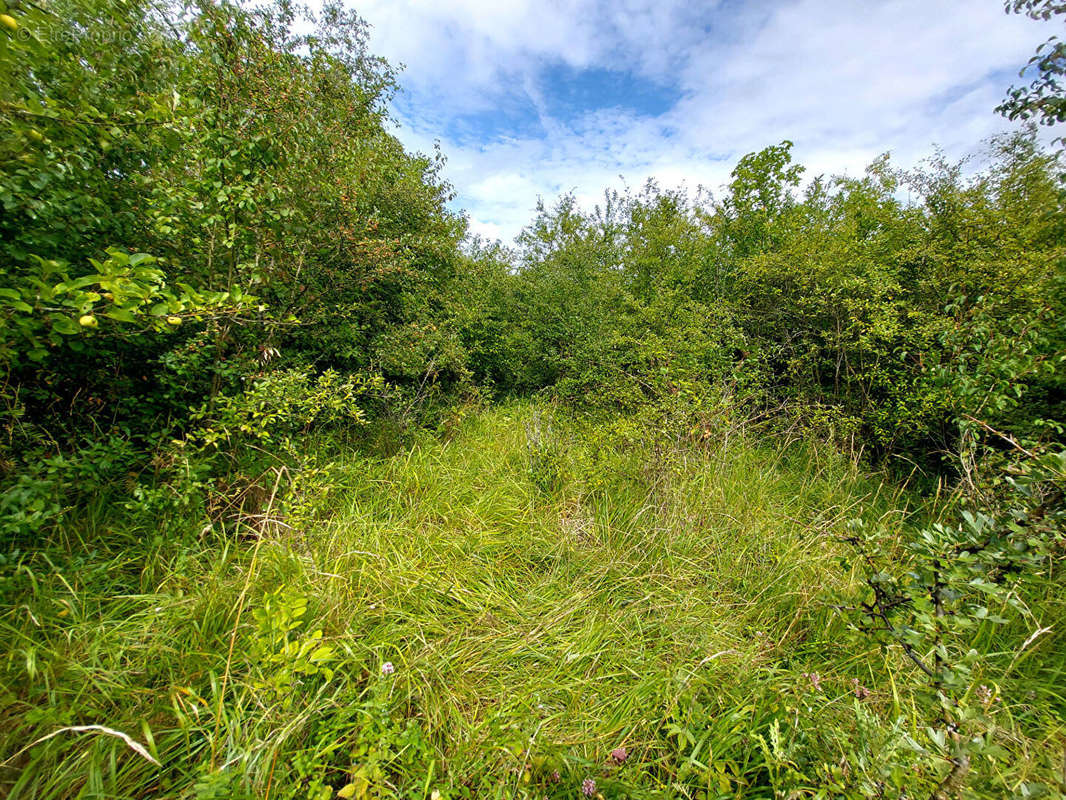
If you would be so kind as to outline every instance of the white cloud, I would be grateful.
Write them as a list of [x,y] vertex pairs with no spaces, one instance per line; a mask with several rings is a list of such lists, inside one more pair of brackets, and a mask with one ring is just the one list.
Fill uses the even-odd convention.
[[[631,186],[656,176],[663,185],[721,185],[738,156],[787,138],[796,142],[796,157],[810,173],[856,171],[885,150],[906,165],[929,153],[934,142],[955,156],[977,145],[982,138],[1010,126],[992,111],[1036,45],[1053,32],[1050,26],[1005,13],[995,0],[780,0],[689,3],[678,0],[515,0],[508,2],[481,0],[371,0],[358,8],[372,25],[371,47],[394,63],[403,62],[400,136],[408,145],[425,151],[438,138],[449,160],[446,172],[470,216],[472,231],[509,240],[529,221],[539,194],[549,200],[564,190],[594,202],[623,175]],[[623,70],[670,87],[678,101],[655,117],[617,108],[592,108],[574,118],[554,117],[545,69],[558,66]],[[509,128],[509,120],[522,109],[531,119]],[[480,114],[462,134],[457,123]]]

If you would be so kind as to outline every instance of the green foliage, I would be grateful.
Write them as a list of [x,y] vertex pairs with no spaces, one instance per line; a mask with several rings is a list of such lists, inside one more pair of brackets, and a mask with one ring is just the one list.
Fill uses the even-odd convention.
[[37,459],[4,487],[0,494],[0,534],[7,543],[23,543],[45,535],[50,529],[63,521],[67,512],[90,495],[113,491],[114,485],[139,461],[134,448],[120,437],[112,436],[85,443],[72,453],[55,453]]
[[[749,415],[788,408],[786,415],[829,432],[839,443],[934,473],[966,468],[955,458],[967,444],[955,421],[967,415],[1021,435],[1062,414],[1063,218],[1058,159],[1039,150],[1031,132],[993,142],[985,171],[964,179],[962,167],[937,158],[910,173],[893,170],[885,157],[876,161],[862,178],[815,179],[801,193],[788,142],[742,159],[721,202],[660,190],[651,183],[639,194],[610,195],[603,206],[584,214],[569,197],[540,215],[519,240],[521,250],[514,273],[492,272],[495,288],[478,302],[497,305],[464,322],[482,355],[475,374],[505,391],[548,389],[567,402],[632,413],[690,398],[692,420],[726,400]],[[506,253],[479,250],[473,257],[489,271]],[[911,203],[900,200],[904,187],[911,193]]]
[[264,597],[259,605],[252,611],[257,630],[249,653],[256,660],[265,676],[255,687],[274,692],[284,701],[291,700],[293,692],[306,691],[306,684],[316,680],[329,681],[333,676],[333,671],[328,665],[335,660],[335,649],[322,641],[323,633],[321,629],[310,632],[303,630],[308,601],[306,597],[297,596],[282,589],[278,589]]
[[[663,450],[643,425],[573,419],[561,408],[513,404],[467,416],[448,442],[426,435],[391,457],[364,455],[339,440],[304,437],[305,468],[284,472],[269,519],[220,517],[206,536],[196,515],[185,514],[186,534],[153,541],[142,529],[156,522],[102,503],[66,525],[67,535],[0,561],[3,708],[3,758],[63,725],[104,724],[144,744],[163,766],[158,769],[113,737],[57,737],[35,745],[0,770],[4,790],[11,798],[87,796],[263,797],[381,797],[574,797],[589,778],[604,797],[825,796],[932,795],[964,744],[971,760],[965,788],[979,798],[1058,790],[1062,634],[1053,625],[1063,593],[1041,573],[1060,567],[1062,504],[1054,499],[1064,464],[1021,461],[990,490],[1003,499],[980,533],[946,513],[937,534],[935,513],[823,445],[757,439],[742,432]],[[891,611],[896,629],[914,628],[915,650],[935,668],[935,634],[946,647],[944,702],[895,638],[850,630],[832,604],[871,592],[844,539],[863,529],[893,584],[916,599]],[[930,611],[931,557],[990,534],[998,540],[952,567],[944,618]],[[989,578],[977,566],[1001,551],[1020,569]],[[530,470],[530,431],[540,430],[544,463],[559,469]],[[1044,541],[1026,553],[1007,553],[1020,536]],[[1015,518],[1014,511],[1043,505],[1045,517]],[[964,742],[938,718],[950,712]]]
[[[0,785],[11,798],[105,797],[256,798],[686,797],[1061,796],[1062,563],[1066,472],[1066,212],[1060,155],[1043,152],[1033,129],[993,141],[977,166],[936,157],[907,172],[880,157],[859,177],[815,177],[805,184],[788,140],[740,158],[720,198],[645,184],[583,210],[572,194],[539,208],[513,248],[468,239],[442,174],[443,154],[408,154],[389,130],[394,70],[367,50],[367,25],[337,2],[312,12],[281,1],[254,7],[222,0],[54,0],[49,4],[0,3],[0,642]],[[1050,124],[1062,121],[1062,46],[1052,40],[1034,57],[1035,83],[1013,91],[1000,112]],[[1007,9],[1049,20],[1064,11],[1058,0],[1016,0]],[[547,395],[551,403],[482,406],[511,395]]]
[[191,439],[197,445],[217,448],[224,444],[227,450],[234,449],[242,442],[255,442],[290,451],[294,448],[293,436],[308,431],[316,425],[335,425],[342,422],[354,426],[365,424],[365,414],[357,403],[365,394],[382,389],[383,384],[379,374],[366,377],[354,375],[343,376],[331,369],[315,376],[301,370],[278,370],[254,379],[251,386],[236,396],[222,395],[191,413],[191,419],[203,423]]
[[[407,154],[387,129],[386,103],[394,86],[391,67],[366,52],[366,24],[335,3],[312,15],[282,2],[253,9],[209,0],[186,7],[155,1],[60,0],[46,9],[31,3],[17,9],[19,36],[0,33],[0,416],[5,435],[0,452],[0,485],[38,460],[88,458],[91,441],[122,442],[121,458],[132,472],[167,462],[173,439],[233,448],[249,443],[284,445],[315,424],[363,426],[365,412],[388,412],[410,423],[424,406],[470,389],[465,352],[453,332],[442,298],[450,297],[465,223],[445,208],[450,189],[438,177],[442,157]],[[25,483],[6,497],[26,497],[28,518],[60,520],[29,497]],[[179,476],[171,495],[202,486]],[[61,507],[79,498],[54,496]],[[141,498],[158,490],[141,486]]]
[[[1023,78],[1028,70],[1036,72],[1033,81],[1027,86],[1010,88],[1007,99],[995,110],[1011,119],[1034,120],[1043,125],[1052,126],[1066,121],[1066,85],[1062,82],[1066,74],[1066,44],[1054,35],[1038,47],[1035,54],[1018,75]],[[1066,4],[1058,0],[1006,0],[1005,9],[1008,13],[1021,13],[1038,20],[1049,21],[1062,14],[1066,14]],[[1064,142],[1062,136],[1057,141]]]
[[[23,276],[21,287],[0,288],[0,299],[5,319],[5,337],[0,343],[0,363],[13,362],[16,367],[22,357],[38,363],[46,358],[49,350],[62,344],[64,337],[100,334],[100,319],[134,327],[135,332],[176,330],[186,319],[200,321],[208,314],[235,313],[255,298],[244,297],[239,288],[229,292],[200,292],[187,285],[167,287],[165,272],[154,267],[155,259],[144,253],[127,254],[112,248],[103,262],[89,259],[96,272],[72,278],[61,263],[33,256],[39,267],[35,274]],[[69,350],[77,354],[88,346],[85,342],[70,342]],[[120,327],[113,335],[123,335]]]
[[535,411],[526,427],[526,433],[529,464],[529,477],[533,484],[542,492],[549,496],[555,495],[565,487],[570,477],[566,462],[564,446],[550,418],[544,419],[539,411]]
[[[1010,466],[995,502],[985,501],[985,509],[962,509],[953,523],[927,525],[901,542],[882,530],[866,531],[861,520],[854,520],[846,540],[856,549],[865,585],[851,610],[857,631],[874,636],[885,648],[900,648],[917,669],[904,678],[913,681],[925,730],[920,742],[906,737],[935,796],[949,796],[971,781],[970,770],[978,772],[978,782],[993,774],[998,761],[1007,756],[998,736],[1002,726],[998,692],[1035,639],[1051,631],[1041,627],[1025,601],[1036,596],[1066,543],[1066,451],[1051,451],[1038,456],[1029,452]],[[1028,782],[1026,791],[1055,794],[1054,783]],[[1008,626],[1012,617],[1025,623],[999,635],[994,628]],[[895,774],[892,783],[901,790],[914,784]],[[989,639],[1000,642],[995,651],[986,646]]]

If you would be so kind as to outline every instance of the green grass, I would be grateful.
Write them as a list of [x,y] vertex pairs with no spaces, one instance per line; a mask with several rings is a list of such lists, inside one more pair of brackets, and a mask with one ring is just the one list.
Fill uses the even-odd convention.
[[[863,727],[868,716],[919,723],[901,682],[908,670],[899,653],[882,654],[850,633],[831,602],[854,581],[837,538],[852,516],[880,517],[897,532],[910,518],[902,495],[827,448],[754,442],[742,436],[701,449],[650,448],[535,406],[518,404],[470,415],[446,438],[424,435],[389,458],[318,443],[302,475],[265,473],[254,512],[203,532],[200,518],[186,518],[187,538],[156,543],[158,522],[125,515],[102,502],[46,548],[5,564],[0,638],[4,644],[0,782],[9,797],[333,797],[345,785],[357,796],[449,797],[574,796],[587,776],[605,796],[771,797],[785,783],[813,793],[819,776],[853,754],[888,746]],[[1013,732],[1025,763],[1003,766],[1021,776],[1044,769],[1062,728],[1053,715]],[[144,744],[161,769],[106,732],[65,732],[30,748],[33,741],[67,725],[106,725]],[[874,690],[862,707],[852,698],[853,677]],[[616,747],[628,750],[624,765],[607,764]],[[819,691],[804,673],[818,673]]]

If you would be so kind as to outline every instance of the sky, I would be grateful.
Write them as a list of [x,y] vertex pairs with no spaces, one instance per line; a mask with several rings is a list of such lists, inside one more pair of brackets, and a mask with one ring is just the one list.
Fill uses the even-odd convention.
[[938,147],[954,158],[975,150],[985,138],[1014,126],[993,111],[1039,43],[1057,32],[1056,25],[1005,14],[1000,0],[489,0],[351,0],[370,26],[370,50],[402,68],[393,109],[398,136],[408,148],[428,153],[438,141],[447,161],[443,174],[457,192],[454,208],[466,210],[472,233],[509,243],[533,217],[538,197],[548,202],[569,191],[590,208],[607,188],[638,187],[651,177],[664,187],[721,189],[740,156],[786,139],[794,142],[794,157],[811,175],[858,174],[876,157],[888,151],[898,166],[912,166]]

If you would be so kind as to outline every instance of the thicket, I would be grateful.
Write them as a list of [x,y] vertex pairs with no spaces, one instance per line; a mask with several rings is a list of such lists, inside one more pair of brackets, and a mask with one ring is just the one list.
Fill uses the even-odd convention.
[[787,141],[742,158],[719,199],[656,187],[609,195],[591,212],[567,196],[540,212],[512,249],[476,242],[463,249],[464,221],[446,208],[451,189],[439,179],[440,157],[409,156],[388,131],[387,104],[395,79],[388,65],[366,53],[363,23],[337,6],[304,21],[289,5],[252,11],[209,4],[189,7],[81,2],[26,10],[3,40],[2,286],[4,461],[7,474],[47,460],[92,464],[106,482],[210,421],[222,414],[254,416],[267,398],[295,393],[313,407],[311,384],[332,371],[361,385],[365,411],[411,419],[430,400],[486,390],[496,396],[547,392],[569,401],[623,411],[685,403],[696,417],[707,404],[797,415],[875,458],[904,460],[933,475],[964,469],[975,439],[996,441],[970,417],[1015,438],[1054,440],[1063,410],[1064,208],[1059,157],[1040,148],[1033,132],[1001,138],[973,161],[954,164],[939,156],[909,172],[892,168],[886,155],[856,178],[813,177],[804,186]]
[[[458,384],[466,367],[436,322],[443,313],[443,298],[460,262],[462,220],[444,209],[450,190],[437,179],[438,159],[408,155],[387,130],[386,102],[394,84],[390,68],[365,52],[365,27],[351,12],[329,5],[314,18],[300,16],[288,4],[251,12],[213,3],[187,7],[125,2],[75,3],[25,7],[15,32],[5,32],[0,43],[3,168],[0,186],[2,255],[4,472],[19,475],[19,492],[30,493],[47,481],[63,483],[60,493],[94,490],[145,468],[146,460],[196,428],[225,426],[227,436],[254,440],[275,423],[300,428],[320,416],[314,385],[334,372],[359,384],[365,397],[379,375],[398,388]],[[3,503],[7,517],[18,516],[19,501]],[[60,498],[42,499],[45,514]]]
[[[891,749],[879,779],[811,772],[778,747],[744,782],[875,792],[916,785],[945,795],[992,778],[999,754],[982,691],[993,646],[1008,654],[1007,673],[1031,642],[1016,621],[1060,608],[1066,402],[1066,195],[1061,154],[1043,147],[1034,128],[999,138],[959,164],[938,155],[909,170],[883,156],[858,177],[806,176],[786,141],[742,157],[720,193],[646,187],[606,194],[600,206],[583,210],[571,195],[542,206],[512,247],[470,239],[440,173],[444,156],[407,153],[392,133],[388,110],[396,75],[367,49],[365,24],[338,3],[311,14],[286,2],[254,8],[204,0],[184,5],[137,0],[57,0],[46,5],[9,1],[0,34],[0,514],[5,603],[17,606],[43,559],[72,559],[69,569],[91,569],[93,547],[113,555],[106,524],[89,534],[78,526],[111,508],[144,536],[145,564],[170,546],[248,547],[223,536],[235,524],[260,540],[274,530],[270,509],[300,498],[321,471],[307,444],[324,436],[382,456],[433,429],[446,439],[462,427],[465,410],[488,402],[541,395],[611,432],[605,451],[629,447],[659,464],[757,431],[774,441],[802,438],[824,442],[943,502],[907,536],[861,513],[839,535],[844,571],[856,570],[857,582],[836,604],[855,635],[905,657],[915,704],[910,723],[929,732],[912,774],[893,769],[904,758]],[[295,642],[299,601],[277,597],[259,607],[264,660],[286,660],[290,682],[330,681],[334,652],[314,636]],[[550,497],[568,485],[558,442],[534,430],[529,436],[530,479]],[[1006,113],[1054,118],[1058,49],[1040,62],[1044,81],[1012,94]],[[385,714],[382,736],[417,736]],[[25,698],[24,676],[8,662],[10,691]],[[1014,638],[988,635],[989,625],[1007,626]],[[214,674],[212,702],[227,702]],[[1043,710],[1062,715],[1057,695]]]
[[959,451],[972,441],[957,423],[971,415],[1006,433],[1027,438],[1059,435],[1049,421],[1063,418],[1063,198],[1058,159],[1038,148],[1031,134],[995,141],[986,168],[964,178],[964,166],[936,158],[912,171],[896,171],[882,157],[860,178],[815,178],[800,190],[801,169],[792,163],[787,142],[741,159],[720,201],[647,186],[638,193],[612,194],[592,213],[582,213],[570,196],[542,212],[521,237],[514,260],[492,250],[497,269],[485,281],[491,314],[462,330],[475,376],[504,393],[550,391],[574,402],[628,410],[688,397],[696,414],[704,402],[795,411],[875,458],[903,458],[933,473],[958,466]]

